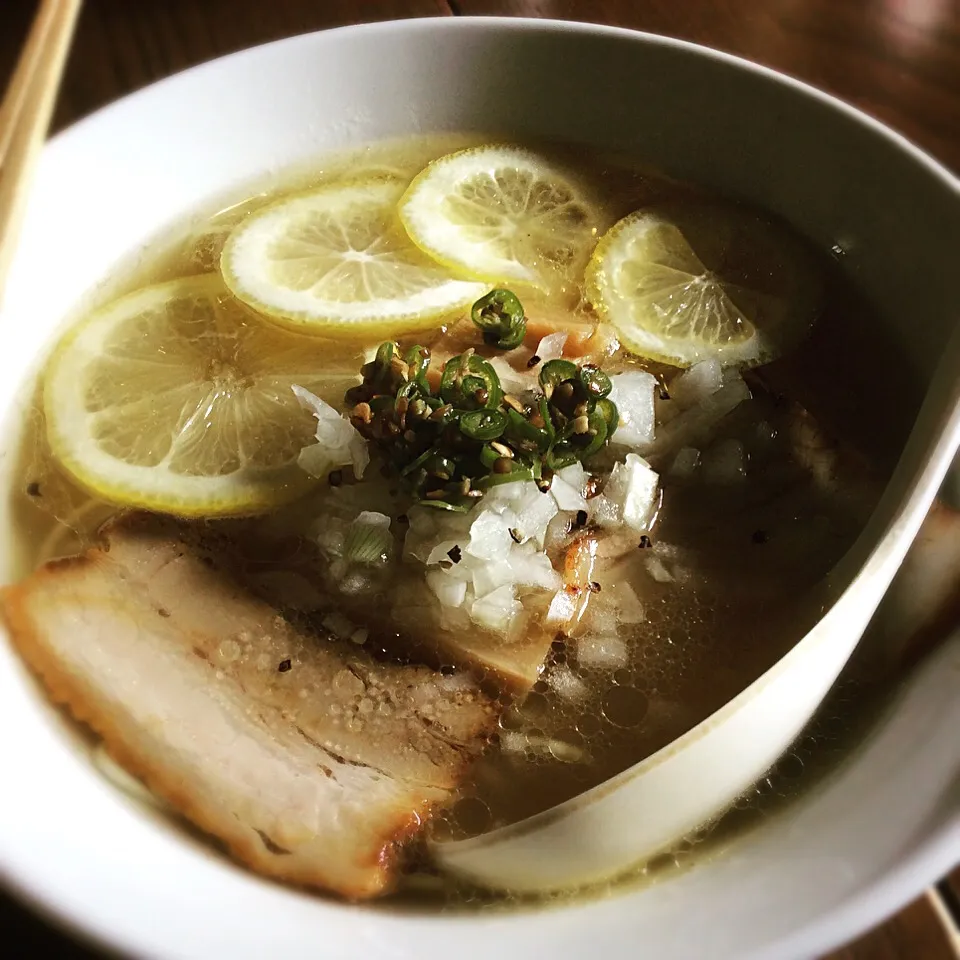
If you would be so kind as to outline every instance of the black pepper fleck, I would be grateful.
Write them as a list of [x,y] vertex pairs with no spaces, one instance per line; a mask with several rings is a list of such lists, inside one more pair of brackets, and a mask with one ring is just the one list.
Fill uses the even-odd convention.
[[32,497],[37,497],[41,496],[41,488],[39,482],[34,481],[28,484],[26,491],[27,494]]
[[460,546],[456,545],[447,552],[447,555],[454,564],[458,564],[462,558],[462,554]]
[[646,549],[652,547],[652,542],[647,535],[642,535],[640,539],[639,546],[640,549]]
[[278,672],[284,673],[288,671],[292,668],[292,663],[290,659],[285,659],[279,663],[278,668]]
[[589,583],[589,588],[590,592],[597,593],[601,592],[601,586],[599,582],[594,581]]
[[540,363],[541,359],[538,355],[534,354],[529,359],[527,362],[527,368],[529,369],[534,367]]
[[575,527],[580,528],[586,525],[588,518],[587,511],[582,509],[577,511],[575,521]]

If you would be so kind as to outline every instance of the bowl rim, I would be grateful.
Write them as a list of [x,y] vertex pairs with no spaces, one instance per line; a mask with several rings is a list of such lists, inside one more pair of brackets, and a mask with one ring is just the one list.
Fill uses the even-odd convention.
[[[886,140],[960,198],[960,177],[897,130],[839,97],[796,77],[743,57],[694,42],[624,27],[578,21],[524,17],[432,16],[346,25],[307,32],[242,49],[189,67],[126,95],[98,109],[56,134],[44,147],[44,153],[68,149],[71,141],[112,118],[115,113],[135,108],[157,94],[172,92],[182,85],[188,88],[195,78],[231,62],[283,47],[312,43],[318,35],[398,33],[491,31],[580,34],[614,38],[674,49],[689,56],[710,59],[784,87],[827,108]],[[960,809],[951,820],[930,833],[893,867],[827,913],[788,937],[771,944],[761,952],[764,957],[800,956],[829,949],[884,918],[952,867],[960,855]],[[157,951],[156,930],[136,937],[114,937],[95,921],[44,895],[45,879],[57,866],[36,861],[32,873],[10,871],[0,848],[0,882],[11,894],[79,939],[113,951],[122,950],[139,956],[168,956]],[[471,917],[444,917],[445,923],[461,925]],[[948,642],[953,645],[960,637],[959,631]]]

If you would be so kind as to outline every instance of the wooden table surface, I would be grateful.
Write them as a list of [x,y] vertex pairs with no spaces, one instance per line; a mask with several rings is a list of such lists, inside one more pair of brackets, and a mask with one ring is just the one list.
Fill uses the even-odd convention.
[[[447,0],[85,0],[55,120],[59,128],[125,93],[203,60],[280,37],[355,22],[419,16],[510,15],[572,19],[614,24],[696,41],[758,61],[815,84],[851,102],[898,129],[954,170],[960,170],[960,0]],[[949,905],[960,918],[960,870],[873,932],[831,955],[829,960],[957,960],[957,927],[949,928]],[[75,945],[0,895],[0,930],[12,956],[31,956],[43,950],[55,957],[94,958],[95,954]],[[34,0],[0,0],[0,85],[5,82],[34,11]]]

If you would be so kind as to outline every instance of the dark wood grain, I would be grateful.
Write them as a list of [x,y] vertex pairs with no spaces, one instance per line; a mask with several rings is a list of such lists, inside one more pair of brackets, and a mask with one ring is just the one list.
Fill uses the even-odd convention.
[[886,923],[843,948],[830,954],[821,960],[957,960],[957,955],[951,945],[951,939],[926,897],[914,901]]
[[693,41],[740,55],[803,79],[841,97],[884,120],[956,170],[960,166],[960,3],[956,0],[459,0],[456,7],[464,14],[503,14],[580,20],[625,26]]
[[[352,22],[447,14],[504,14],[584,20],[626,26],[699,42],[764,63],[831,91],[889,123],[953,168],[960,169],[960,0],[450,0],[207,0],[85,0],[54,123],[58,128],[137,88],[206,59],[281,37]],[[940,921],[926,898],[921,898],[884,925],[824,960],[956,960]],[[17,956],[47,955],[89,960],[102,955],[76,944],[0,895],[0,929],[8,943],[17,943]],[[6,81],[34,11],[34,0],[0,0],[0,86]],[[960,904],[960,869],[950,880]]]
[[[85,0],[67,67],[54,122],[55,129],[68,124],[116,98],[190,66],[235,51],[283,37],[352,23],[424,16],[451,15],[446,0],[281,0]],[[4,82],[36,6],[34,0],[0,0],[0,82]]]

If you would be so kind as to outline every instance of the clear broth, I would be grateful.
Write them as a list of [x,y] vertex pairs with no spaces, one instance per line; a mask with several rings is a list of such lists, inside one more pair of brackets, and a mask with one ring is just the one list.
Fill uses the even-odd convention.
[[[900,368],[894,349],[883,337],[869,307],[826,254],[820,255],[828,288],[821,315],[810,337],[795,352],[757,371],[750,380],[754,397],[723,421],[715,439],[734,436],[744,442],[749,464],[746,481],[734,487],[689,486],[662,476],[663,498],[652,552],[684,574],[672,583],[644,582],[645,621],[622,629],[629,661],[612,671],[581,666],[569,646],[558,639],[532,692],[509,703],[500,721],[501,731],[570,744],[585,752],[590,762],[570,762],[536,750],[510,754],[494,749],[479,763],[454,804],[434,818],[429,830],[434,837],[465,836],[522,818],[575,795],[633,765],[702,721],[780,659],[824,613],[824,579],[856,539],[906,437],[921,397],[919,384],[905,383],[895,401],[873,370]],[[106,281],[94,300],[101,303],[141,286],[216,269],[219,250],[229,230],[256,208],[288,193],[363,173],[388,173],[411,177],[435,156],[481,141],[473,137],[444,137],[378,145],[260,183],[221,200],[173,227],[133,264]],[[806,738],[725,818],[678,842],[674,850],[632,872],[627,883],[687,864],[802,791],[850,747],[872,711],[883,679],[861,664],[838,690]],[[114,508],[91,499],[57,468],[47,449],[38,403],[20,450],[21,467],[14,490],[14,532],[24,573],[50,557],[87,546]],[[608,224],[653,201],[699,196],[701,191],[623,159],[540,143],[535,148],[582,181]],[[476,908],[524,901],[472,889],[435,873],[415,845],[404,886],[387,903]],[[811,481],[811,467],[798,452],[798,403],[811,415],[825,434],[843,438],[842,454],[832,462],[835,482],[826,490]],[[571,703],[556,693],[550,681],[556,672],[572,666],[591,692],[588,703]],[[578,290],[564,290],[554,302],[528,301],[528,314],[542,308],[580,316],[588,312]],[[631,577],[643,578],[644,551],[625,561]],[[384,645],[383,656],[394,656],[396,648]],[[669,370],[650,367],[669,381]]]

